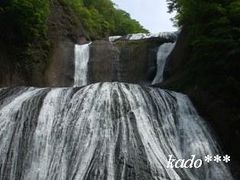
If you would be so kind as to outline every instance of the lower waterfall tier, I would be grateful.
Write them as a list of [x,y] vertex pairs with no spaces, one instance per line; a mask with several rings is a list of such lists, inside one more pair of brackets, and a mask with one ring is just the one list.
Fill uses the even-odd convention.
[[[181,94],[156,88],[142,87],[137,85],[118,83],[99,83],[80,88],[6,88],[0,89],[0,180],[131,180],[162,180],[175,179],[228,180],[232,179],[231,175],[224,162],[214,162],[206,163],[204,159],[205,155],[215,155],[221,153],[211,132],[206,124],[198,115],[188,98]],[[168,168],[169,154],[176,159],[190,159],[192,155],[204,161],[200,168]]]

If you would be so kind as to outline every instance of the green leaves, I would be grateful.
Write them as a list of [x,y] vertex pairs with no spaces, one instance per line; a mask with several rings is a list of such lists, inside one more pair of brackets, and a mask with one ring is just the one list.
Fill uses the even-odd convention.
[[[239,44],[240,32],[239,33],[240,23],[240,0],[228,0],[230,1],[220,0],[168,0],[169,6],[169,11],[177,10],[177,14],[176,19],[179,25],[186,25],[189,27],[189,31],[191,35],[191,42],[196,48],[196,42],[200,43],[201,47],[200,51],[204,51],[209,54],[209,58],[213,52],[209,47],[217,46],[220,44],[230,47],[236,47],[232,44]],[[204,37],[204,41],[201,39]],[[206,44],[206,46],[203,45]],[[211,46],[208,45],[211,44]]]
[[136,20],[131,19],[130,15],[123,10],[115,9],[113,4],[111,0],[74,0],[70,2],[66,0],[64,0],[66,4],[70,6],[74,9],[83,25],[85,31],[89,33],[90,37],[94,39],[101,38],[111,35],[123,35],[131,33],[140,32],[149,32],[143,28]]
[[2,16],[2,21],[1,19],[0,25],[7,28],[7,32],[3,30],[6,30],[4,29],[0,29],[1,30],[3,34],[8,33],[14,34],[11,36],[9,40],[12,41],[18,41],[24,44],[25,43],[32,43],[38,39],[38,38],[42,38],[46,34],[47,26],[46,21],[47,23],[47,18],[49,14],[48,0],[12,0],[8,2],[8,3],[3,9],[4,13]]

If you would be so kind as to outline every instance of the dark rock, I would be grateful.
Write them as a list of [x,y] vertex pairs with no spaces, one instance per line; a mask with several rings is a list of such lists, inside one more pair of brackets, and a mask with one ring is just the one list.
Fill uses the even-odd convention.
[[145,84],[151,84],[152,80],[153,80],[156,73],[156,56],[158,48],[162,43],[165,43],[162,41],[146,40],[141,40],[137,41],[119,41],[114,44],[118,47],[118,48],[120,52],[120,57],[118,69],[119,74],[119,78],[118,80],[122,82],[134,83]]
[[45,75],[47,86],[55,86],[59,87],[66,86],[73,86],[74,78],[73,80],[74,74],[74,43],[70,41],[62,42],[58,44],[54,47],[54,53],[51,58],[51,62],[47,70]]
[[122,41],[117,41],[116,43],[112,43],[108,41],[94,41],[90,46],[90,55],[88,77],[89,83],[101,82],[108,81],[116,81],[132,83],[150,84],[154,78],[156,73],[156,56],[159,46],[166,41],[152,40],[147,39],[145,40],[132,41],[128,40]]
[[11,48],[5,46],[0,43],[0,87],[3,86],[15,86],[23,84],[27,84],[26,80],[25,79],[24,74],[18,66],[14,64],[13,59],[14,58],[12,55],[13,53]]
[[110,81],[115,81],[119,78],[118,77],[117,67],[119,63],[119,52],[117,48],[112,45],[109,41],[100,40],[98,41],[94,41],[90,46],[90,57],[88,67],[89,65],[88,75],[88,79],[89,83],[100,82],[107,81],[112,82]]
[[[166,79],[178,70],[185,62],[188,58],[190,52],[189,41],[189,36],[186,28],[182,28],[181,32],[178,37],[175,47],[167,59],[164,71],[164,79]],[[186,53],[187,52],[189,53]]]

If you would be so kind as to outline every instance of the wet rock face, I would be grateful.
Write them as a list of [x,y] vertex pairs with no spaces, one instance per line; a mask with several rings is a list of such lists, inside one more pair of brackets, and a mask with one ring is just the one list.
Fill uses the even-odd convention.
[[156,73],[156,57],[159,45],[163,42],[144,40],[132,41],[128,41],[119,41],[116,43],[112,43],[108,41],[94,41],[90,46],[90,57],[88,65],[88,79],[89,83],[101,82],[108,81],[116,81],[133,83],[146,84],[150,84],[154,77]]
[[183,65],[186,64],[189,58],[191,51],[189,44],[189,35],[187,30],[184,26],[179,34],[176,43],[175,47],[168,57],[166,65],[164,71],[164,76],[165,78],[169,78],[179,71],[182,71],[181,66],[185,66]]
[[61,44],[56,44],[56,46],[52,49],[54,49],[54,53],[52,57],[51,56],[51,61],[47,70],[45,74],[45,79],[47,86],[54,87],[73,86],[74,78],[73,80],[74,74],[74,63],[75,59],[74,54],[74,43],[70,41],[66,41],[64,42],[59,43]]
[[124,82],[133,83],[146,84],[150,84],[156,72],[156,58],[157,50],[158,46],[162,43],[156,43],[146,40],[143,40],[139,41],[121,41],[116,43],[116,45],[119,49],[120,53],[118,70],[119,74],[119,81]]
[[14,86],[27,84],[27,82],[23,72],[22,72],[21,68],[17,67],[15,62],[14,61],[14,57],[12,54],[14,53],[12,49],[10,47],[6,47],[5,45],[0,42],[0,87],[5,86]]
[[118,80],[118,75],[119,55],[119,50],[111,43],[108,41],[100,40],[98,41],[94,41],[90,46],[90,56],[88,64],[88,82],[91,83],[108,81],[109,82]]

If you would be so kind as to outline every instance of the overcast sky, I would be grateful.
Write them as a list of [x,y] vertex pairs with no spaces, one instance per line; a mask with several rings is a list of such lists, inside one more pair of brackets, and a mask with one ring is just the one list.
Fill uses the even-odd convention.
[[140,22],[141,26],[142,25],[151,32],[154,33],[162,32],[167,31],[175,31],[176,29],[171,21],[170,18],[174,16],[175,15],[167,13],[167,5],[166,0],[112,0],[112,1],[119,6],[117,7],[126,11],[130,14],[133,19],[135,19]]

